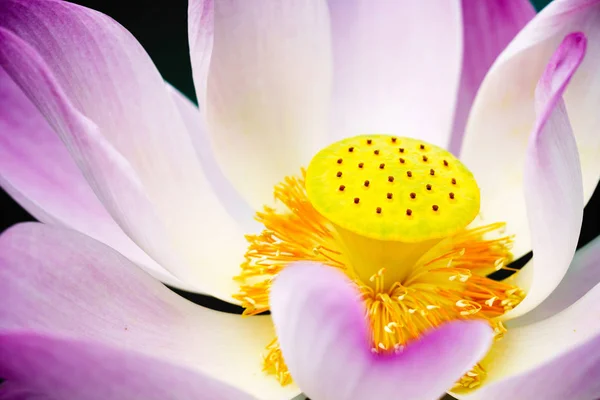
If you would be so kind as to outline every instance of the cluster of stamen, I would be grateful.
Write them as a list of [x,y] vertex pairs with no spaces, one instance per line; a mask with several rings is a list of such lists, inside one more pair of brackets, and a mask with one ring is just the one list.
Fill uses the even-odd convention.
[[[303,169],[301,177],[288,177],[275,188],[275,198],[284,206],[277,209],[266,206],[256,219],[266,227],[260,235],[246,235],[249,244],[238,280],[241,289],[234,297],[241,302],[248,316],[269,310],[268,295],[273,278],[292,261],[316,261],[343,270],[355,282],[364,304],[372,335],[372,351],[378,353],[399,351],[426,331],[452,320],[482,319],[489,321],[499,340],[506,330],[496,318],[515,307],[524,297],[523,291],[512,285],[486,278],[489,273],[502,269],[511,261],[511,236],[503,235],[504,223],[498,223],[470,229],[465,227],[476,215],[479,205],[478,190],[469,172],[449,154],[433,146],[404,138],[377,136],[365,136],[340,142],[316,156],[306,173]],[[263,356],[264,371],[275,376],[283,386],[292,380],[275,338]],[[385,244],[392,254],[419,249],[403,266],[403,258],[387,258],[373,250],[366,267],[358,258],[354,248],[367,249],[373,240]],[[478,364],[455,384],[461,388],[472,388],[480,384],[485,375],[483,367]],[[390,149],[401,155],[392,167]],[[381,266],[368,276],[364,274],[371,264]],[[400,274],[395,267],[408,268]],[[368,152],[377,162],[367,157]]]
[[244,261],[241,266],[242,272],[236,278],[240,283],[240,291],[233,296],[245,308],[244,315],[254,315],[268,311],[268,292],[272,280],[285,266],[294,261],[314,261],[340,268],[345,268],[342,256],[336,245],[331,224],[315,211],[307,197],[304,182],[305,171],[303,169],[301,177],[288,177],[275,188],[274,195],[276,200],[281,203],[285,211],[279,211],[274,208],[265,206],[262,212],[257,213],[256,218],[265,228],[259,235],[245,235],[249,244]]

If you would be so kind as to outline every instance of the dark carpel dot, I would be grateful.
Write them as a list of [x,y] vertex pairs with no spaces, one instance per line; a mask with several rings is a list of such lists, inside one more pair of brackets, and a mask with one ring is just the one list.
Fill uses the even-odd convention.
[[393,195],[392,193],[387,193],[387,199],[392,199]]
[[353,200],[355,204],[358,204],[360,201],[361,200],[357,197],[356,196]]
[[376,210],[376,211],[379,215],[380,213],[381,215],[382,209],[381,207],[377,207]]
[[399,158],[399,162],[402,164],[406,163],[405,162],[405,159],[403,158]]
[[412,177],[412,172],[411,171],[407,171],[407,173],[406,173],[408,177]]
[[427,190],[431,190],[432,189],[432,185],[431,184],[427,184],[426,187]]
[[433,211],[438,211],[439,208],[438,205],[433,205],[432,207]]
[[434,169],[430,169],[430,175],[433,176],[435,175],[435,170]]
[[370,182],[369,180],[365,180],[364,185],[365,187],[369,187],[370,183]]
[[348,150],[348,152],[353,152],[354,151],[354,147],[349,147]]
[[394,182],[394,179],[396,179],[392,176],[388,176],[388,182]]
[[340,158],[337,160],[337,164],[342,164],[343,160],[344,159]]
[[375,150],[374,153],[375,155],[379,155],[380,153],[380,151],[379,150]]
[[345,189],[345,185],[340,185],[339,187],[339,191],[344,191]]
[[454,199],[455,198],[455,194],[452,192],[449,193],[449,198],[452,199]]
[[382,162],[379,166],[380,169],[384,169],[385,168],[385,164],[383,163]]
[[406,215],[409,216],[413,215],[412,214],[412,210],[411,209],[407,209],[406,211]]
[[416,193],[412,192],[411,194],[410,192],[410,197],[411,199],[415,199],[416,197]]
[[367,142],[368,145],[371,145],[372,144],[372,140],[370,139],[368,139]]
[[363,164],[362,162],[358,164],[358,167],[362,169],[364,166],[364,162]]
[[336,175],[337,177],[341,177],[342,176],[342,172],[340,171],[338,171]]

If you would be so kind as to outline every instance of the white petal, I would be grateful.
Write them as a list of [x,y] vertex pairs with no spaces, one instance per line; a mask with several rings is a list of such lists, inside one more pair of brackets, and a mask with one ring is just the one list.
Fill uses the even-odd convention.
[[513,251],[517,258],[531,250],[531,244],[523,194],[523,168],[529,134],[534,127],[535,118],[534,101],[534,88],[552,54],[566,35],[575,31],[583,32],[587,36],[589,44],[585,58],[578,71],[574,76],[564,96],[566,107],[577,143],[582,166],[584,195],[586,201],[591,197],[600,175],[600,136],[598,132],[600,125],[600,114],[598,110],[600,97],[600,2],[585,0],[556,0],[551,3],[533,19],[500,56],[485,79],[475,101],[469,120],[461,158],[474,173],[482,192],[482,215],[485,222],[508,221],[508,231],[517,235]]
[[232,218],[247,232],[252,232],[257,231],[259,227],[254,218],[254,211],[223,173],[215,158],[210,145],[206,125],[204,121],[204,117],[193,103],[179,91],[170,85],[166,85],[168,90],[183,119],[207,179],[210,183],[213,190]]
[[274,185],[278,183],[287,175],[296,174],[325,142],[327,130],[327,110],[329,103],[330,71],[329,22],[326,6],[323,1],[292,0],[284,2],[276,0],[249,2],[242,0],[225,0],[212,3],[196,0],[189,5],[189,27],[190,47],[196,90],[200,108],[208,117],[210,138],[217,158],[225,174],[254,208],[272,202]]
[[502,316],[505,320],[524,314],[538,305],[556,288],[566,273],[575,252],[582,223],[584,202],[580,164],[577,146],[562,99],[562,95],[585,55],[587,40],[582,33],[572,33],[565,38],[551,59],[546,70],[540,79],[535,96],[537,120],[531,135],[525,162],[524,175],[525,200],[533,250],[533,259],[525,275],[517,274],[515,283],[527,292],[526,298],[514,309]]
[[334,57],[334,73],[332,131],[337,139],[364,133],[385,133],[422,138],[437,145],[446,146],[450,137],[462,62],[462,39],[461,6],[459,1],[434,3],[426,1],[413,1],[329,0],[332,23],[332,37]]
[[541,321],[554,315],[562,311],[574,303],[600,282],[600,236],[577,251],[575,256],[565,276],[558,286],[546,300],[525,315],[510,321],[510,326],[522,326]]
[[579,400],[590,400],[600,397],[599,378],[600,354],[597,349],[600,338],[600,300],[600,286],[599,284],[576,303],[562,312],[546,320],[526,326],[509,329],[507,334],[493,345],[491,351],[482,362],[488,373],[486,381],[482,388],[471,396],[460,397],[469,400],[497,400],[509,398],[522,399],[540,398],[554,400],[570,399]]

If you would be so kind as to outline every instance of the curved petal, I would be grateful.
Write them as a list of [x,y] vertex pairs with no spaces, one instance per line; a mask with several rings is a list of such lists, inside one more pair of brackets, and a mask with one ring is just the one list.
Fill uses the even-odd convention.
[[322,0],[312,1],[295,0],[283,2],[273,0],[250,3],[244,0],[228,0],[224,1],[194,0],[189,3],[189,33],[191,57],[197,95],[201,110],[207,115],[210,136],[215,154],[225,174],[253,207],[260,208],[273,200],[273,187],[287,175],[296,174],[326,142],[330,81],[329,21],[326,6]]
[[584,247],[578,250],[566,274],[560,283],[552,293],[539,305],[525,315],[507,322],[511,327],[528,325],[545,319],[562,311],[574,303],[600,282],[600,235]]
[[493,335],[488,325],[482,322],[453,322],[423,336],[420,340],[409,345],[400,353],[388,356],[372,354],[364,314],[364,308],[359,299],[359,294],[350,281],[339,271],[319,264],[299,263],[285,269],[276,279],[271,291],[270,304],[278,338],[286,362],[293,378],[307,396],[318,399],[369,399],[373,398],[424,399],[436,399],[475,364],[488,351]]
[[171,85],[167,85],[168,90],[183,119],[206,176],[219,200],[225,207],[233,219],[238,222],[245,232],[250,232],[259,231],[260,225],[254,220],[254,211],[223,173],[215,158],[210,146],[207,130],[201,113],[197,106],[192,103],[188,98]]
[[452,122],[460,76],[462,47],[462,31],[460,2],[443,2],[436,4],[424,1],[415,2],[410,0],[392,1],[349,0],[328,0],[332,22],[332,41],[334,56],[334,67],[332,131],[336,139],[366,133],[388,133],[422,138],[432,143],[445,147],[450,137]]
[[110,246],[123,254],[162,281],[169,284],[189,290],[186,286],[147,255],[130,239],[114,221],[99,201],[68,152],[65,146],[40,113],[0,66],[0,185],[25,209],[42,222],[68,227],[84,233]]
[[534,89],[550,58],[565,36],[574,31],[583,32],[589,40],[585,59],[571,81],[564,97],[569,119],[576,139],[581,159],[585,201],[589,200],[600,177],[600,134],[598,136],[600,92],[600,0],[555,0],[543,9],[517,36],[499,57],[484,80],[473,106],[469,119],[460,159],[473,171],[481,189],[483,223],[506,220],[509,232],[517,234],[513,252],[517,258],[532,250],[525,208],[523,172],[529,135],[536,123]]
[[274,335],[270,317],[244,318],[238,315],[221,313],[200,307],[183,299],[131,264],[128,260],[104,245],[76,232],[37,223],[16,225],[0,236],[0,292],[4,301],[0,311],[0,330],[30,330],[42,334],[57,335],[94,342],[141,353],[207,374],[260,398],[277,398],[292,397],[299,392],[294,386],[282,388],[275,378],[262,374],[261,353]]
[[97,400],[112,399],[190,399],[194,398],[229,399],[253,399],[250,395],[199,372],[142,354],[97,343],[22,332],[0,332],[0,352],[3,356],[0,362],[0,375],[9,380],[14,380],[31,390],[59,399]]
[[105,15],[67,2],[48,0],[8,0],[0,3],[4,34],[0,54],[2,65],[60,135],[99,198],[123,230],[148,254],[180,279],[203,291],[228,300],[235,287],[229,276],[236,274],[246,246],[242,232],[217,199],[203,173],[185,126],[161,78],[149,57],[130,34]]
[[531,135],[526,157],[524,171],[524,185],[526,206],[533,250],[533,258],[528,273],[516,277],[517,285],[525,289],[528,296],[515,308],[502,317],[508,319],[524,314],[538,305],[556,288],[566,273],[575,253],[583,218],[583,209],[584,205],[581,168],[577,146],[562,99],[563,94],[571,78],[579,66],[585,53],[587,41],[582,33],[572,33],[565,38],[550,61],[536,89],[536,106],[538,117],[535,127]]
[[459,155],[468,115],[475,96],[483,79],[494,61],[501,52],[524,26],[535,16],[535,9],[529,0],[500,0],[492,1],[462,0],[463,34],[463,44],[462,67],[457,101],[451,138],[449,148],[454,154]]
[[600,397],[600,353],[598,349],[600,338],[600,321],[597,317],[600,313],[600,285],[597,285],[586,295],[566,310],[546,320],[533,324],[508,330],[505,336],[494,344],[488,355],[482,362],[488,373],[486,384],[472,396],[463,397],[470,400],[480,399],[485,400],[516,398],[522,399],[537,398],[557,400],[567,399],[582,400],[594,399]]

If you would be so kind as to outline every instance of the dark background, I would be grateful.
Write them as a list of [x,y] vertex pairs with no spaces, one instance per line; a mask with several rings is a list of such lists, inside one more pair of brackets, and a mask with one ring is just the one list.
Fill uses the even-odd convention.
[[[192,99],[195,100],[194,90],[188,53],[187,34],[187,1],[183,0],[160,1],[156,2],[146,1],[138,3],[133,1],[79,0],[74,2],[100,11],[109,15],[126,27],[141,43],[150,55],[164,78]],[[579,246],[584,245],[600,233],[600,190],[597,189],[592,199],[586,208],[584,214],[584,221]],[[0,232],[18,222],[35,220],[31,216],[11,199],[4,191],[0,189]],[[191,300],[209,307],[231,312],[236,312],[237,308],[206,297],[181,293]],[[536,0],[532,3],[540,11],[550,0]]]

